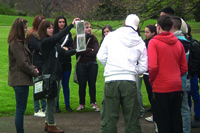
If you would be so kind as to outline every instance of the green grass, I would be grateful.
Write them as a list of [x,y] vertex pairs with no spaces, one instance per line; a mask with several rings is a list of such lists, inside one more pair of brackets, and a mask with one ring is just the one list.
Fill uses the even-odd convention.
[[[0,19],[1,17],[0,22],[0,26],[11,26],[15,19],[19,17],[23,18],[28,20],[29,26],[32,26],[32,23],[34,19],[34,17],[22,16],[14,16],[4,15],[0,15]],[[47,20],[49,20],[53,22],[54,20],[55,19],[47,18]]]
[[[13,22],[18,16],[12,16],[0,15],[0,58],[1,65],[0,74],[0,105],[1,105],[0,112],[0,117],[5,116],[14,116],[15,114],[15,96],[13,88],[8,86],[8,46],[7,39],[10,28]],[[103,96],[104,81],[103,72],[104,71],[103,67],[100,63],[99,65],[98,74],[96,86],[97,90],[96,91],[96,98],[99,106],[101,105],[101,101]],[[74,110],[78,107],[79,103],[78,90],[78,85],[73,82],[72,80],[72,76],[71,75],[70,82],[70,100],[72,109]],[[33,103],[33,87],[30,87],[29,94],[28,102],[27,106],[26,115],[33,115],[34,110]],[[97,25],[101,25],[110,24],[113,26],[118,25],[115,29],[118,27],[122,26],[123,21],[108,21],[98,22],[92,21],[92,24]],[[193,35],[196,39],[200,40],[200,33],[199,26],[200,28],[200,23],[197,23],[191,22],[192,29],[194,29],[194,31]],[[146,90],[144,83],[142,85],[143,102],[144,106],[149,106]],[[66,112],[64,108],[64,99],[62,90],[61,89],[60,98],[60,107],[63,113],[67,113]],[[90,102],[88,89],[87,87],[86,100],[86,110],[83,111],[92,111],[90,108]],[[101,30],[98,30],[98,26],[97,29],[93,30],[94,33],[100,43],[101,37]],[[74,66],[76,61],[74,55],[72,58],[72,75],[74,71]],[[29,23],[29,26],[31,26],[33,19],[33,17],[22,17],[28,19]],[[149,20],[144,23],[144,25],[150,24],[150,23],[154,24],[155,20]],[[74,27],[71,31],[74,38],[76,32]],[[55,19],[48,19],[52,21]],[[141,34],[144,35],[143,31]]]

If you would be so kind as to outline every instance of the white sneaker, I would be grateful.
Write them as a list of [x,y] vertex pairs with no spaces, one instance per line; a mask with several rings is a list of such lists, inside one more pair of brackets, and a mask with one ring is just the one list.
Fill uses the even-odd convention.
[[149,122],[153,122],[153,115],[149,116],[151,117],[146,117],[145,120]]
[[34,116],[37,117],[45,117],[46,116],[44,112],[40,110],[36,113],[34,113]]
[[91,109],[92,109],[98,112],[100,111],[100,108],[98,107],[96,101],[95,103],[91,103]]
[[81,103],[78,108],[75,110],[79,111],[85,109],[85,105],[81,105]]

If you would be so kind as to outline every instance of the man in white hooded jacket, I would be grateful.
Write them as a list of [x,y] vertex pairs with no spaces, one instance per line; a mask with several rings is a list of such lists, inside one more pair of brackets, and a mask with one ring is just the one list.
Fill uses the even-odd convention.
[[141,133],[141,127],[139,122],[139,118],[140,112],[139,103],[137,97],[136,76],[145,72],[148,70],[147,53],[145,44],[140,36],[139,36],[137,31],[139,23],[139,19],[137,15],[133,14],[129,14],[124,23],[124,27],[119,28],[116,30],[108,34],[105,38],[97,54],[97,58],[104,67],[105,84],[104,93],[101,109],[102,122],[101,125],[101,133],[117,133],[117,123],[119,118],[119,114],[120,106],[121,105],[124,118],[125,122],[125,133],[131,133],[129,132],[137,133]]

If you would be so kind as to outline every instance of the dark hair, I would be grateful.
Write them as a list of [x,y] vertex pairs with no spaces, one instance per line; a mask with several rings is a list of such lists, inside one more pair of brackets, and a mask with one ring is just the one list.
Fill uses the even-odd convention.
[[157,34],[157,30],[155,25],[150,24],[150,25],[145,26],[150,30],[151,33],[155,32],[155,36]]
[[182,22],[180,18],[176,16],[172,16],[174,17],[171,17],[173,24],[173,28],[177,30],[180,30],[181,28],[181,26]]
[[16,18],[12,25],[12,26],[9,33],[8,39],[8,43],[10,43],[12,41],[24,41],[25,39],[25,25],[29,22],[25,19],[21,18]]
[[108,25],[105,25],[102,29],[102,38],[106,37],[104,35],[104,31],[107,27],[110,31],[114,31],[113,30],[111,26],[107,24]]
[[187,23],[186,22],[188,29],[188,33],[186,34],[190,37],[185,37],[188,38],[190,41],[192,39],[191,28],[191,26]]
[[55,19],[54,24],[54,29],[53,34],[55,34],[59,32],[59,28],[58,23],[59,19],[64,19],[65,23],[65,28],[67,25],[67,20],[64,16],[60,15],[62,16],[59,16]]
[[44,38],[48,36],[47,33],[47,28],[51,26],[52,25],[53,27],[53,23],[51,21],[45,20],[46,21],[42,21],[39,26],[38,30],[38,34],[39,38]]
[[170,7],[168,7],[161,9],[160,13],[161,12],[163,12],[170,16],[174,16],[175,15],[175,11]]
[[159,17],[157,21],[157,23],[160,27],[161,25],[162,30],[170,32],[169,31],[171,30],[173,23],[170,17],[171,16],[165,15],[163,15]]

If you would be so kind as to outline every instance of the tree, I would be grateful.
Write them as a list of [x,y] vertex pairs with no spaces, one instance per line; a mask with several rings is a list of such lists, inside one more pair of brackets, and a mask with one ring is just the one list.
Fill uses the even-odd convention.
[[98,9],[98,6],[99,0],[65,0],[65,1],[59,8],[66,14],[68,15],[66,16],[75,17],[80,17],[82,19],[91,19],[93,16],[93,12],[97,7]]
[[[125,19],[126,16],[131,13],[136,13],[141,19],[142,22],[151,18],[157,18],[161,9],[165,7],[170,6],[175,10],[177,16],[184,17],[185,19],[193,17],[196,18],[199,18],[198,10],[200,6],[200,0],[27,0],[0,0],[0,2],[6,3],[11,7],[16,7],[17,10],[22,10],[27,12],[31,15],[35,15],[40,14],[46,17],[52,17],[56,12],[61,14],[74,17],[78,16],[82,19],[108,20],[118,20]],[[195,15],[193,16],[193,10]]]
[[144,21],[149,19],[152,18],[157,18],[159,14],[161,9],[165,7],[171,6],[175,11],[177,16],[184,17],[188,14],[192,14],[194,10],[198,8],[200,5],[200,1],[198,0],[100,0],[98,10],[97,8],[96,13],[98,17],[99,20],[103,18],[109,19],[107,18],[116,19],[122,19],[129,14],[134,13],[141,17],[141,21]]
[[27,12],[29,12],[30,15],[33,15],[40,14],[46,17],[51,17],[52,12],[53,12],[56,7],[61,6],[61,5],[63,1],[64,0],[27,0],[29,1],[25,0],[18,0],[18,2],[16,4],[17,9],[21,9]]

